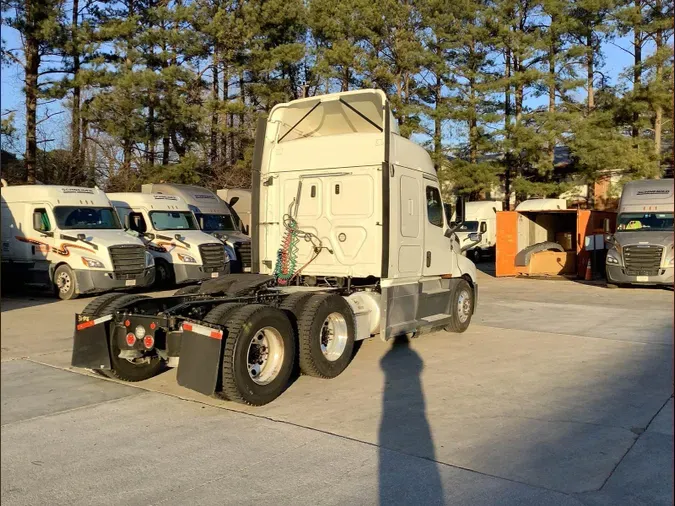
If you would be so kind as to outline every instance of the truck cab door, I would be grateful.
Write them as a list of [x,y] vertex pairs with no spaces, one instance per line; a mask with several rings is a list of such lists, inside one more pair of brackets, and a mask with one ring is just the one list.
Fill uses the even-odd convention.
[[[28,236],[33,238],[31,246],[32,260],[36,262],[36,268],[41,268],[38,263],[46,264],[48,260],[48,256],[54,244],[54,224],[53,220],[44,204],[34,204],[31,209],[32,219],[32,233]],[[43,264],[42,268],[47,268]]]
[[451,273],[454,267],[454,256],[451,250],[451,239],[444,236],[447,225],[444,218],[445,214],[438,183],[424,178],[424,187],[425,216],[424,223],[424,243],[423,276],[436,276]]

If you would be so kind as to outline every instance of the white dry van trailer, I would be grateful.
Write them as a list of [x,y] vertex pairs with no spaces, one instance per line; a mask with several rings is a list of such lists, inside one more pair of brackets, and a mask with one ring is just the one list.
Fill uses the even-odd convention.
[[[457,234],[461,246],[466,248],[466,255],[477,261],[486,256],[494,255],[496,243],[496,213],[503,210],[503,203],[500,201],[472,201],[465,203],[464,208],[465,215],[463,223],[457,230]],[[480,242],[474,244],[469,235],[477,232],[481,233],[481,238]]]
[[124,231],[110,202],[103,191],[96,188],[44,185],[2,186],[1,192],[2,254],[3,280],[8,282],[51,286],[61,299],[72,299],[81,294],[152,285],[155,274],[154,262],[141,240]]
[[609,234],[608,226],[605,226],[606,240],[609,246],[606,258],[606,272],[607,282],[611,285],[633,284],[648,285],[674,285],[674,264],[675,260],[673,230],[674,195],[673,178],[661,180],[644,180],[628,182],[624,185],[620,201],[615,231],[613,235]]
[[183,199],[194,214],[201,230],[215,237],[224,243],[230,263],[230,272],[250,272],[251,262],[251,239],[242,232],[229,205],[215,194],[206,188],[192,185],[159,183],[142,185],[142,192],[175,195]]
[[128,381],[145,379],[157,373],[164,363],[178,366],[177,383],[202,393],[253,405],[267,404],[281,394],[288,384],[296,356],[302,373],[321,378],[335,378],[349,365],[356,341],[379,335],[384,341],[402,335],[419,335],[438,328],[461,333],[469,326],[477,301],[476,266],[460,253],[457,241],[446,220],[437,176],[427,151],[399,135],[383,92],[363,90],[307,98],[276,106],[258,125],[253,163],[252,190],[252,274],[235,274],[204,282],[196,294],[151,299],[140,296],[98,298],[76,317],[72,365],[95,369]]
[[156,269],[156,283],[161,286],[169,286],[199,282],[229,273],[229,262],[222,243],[200,230],[196,218],[184,200],[174,195],[138,193],[109,193],[108,195],[125,228],[138,234],[154,257]]

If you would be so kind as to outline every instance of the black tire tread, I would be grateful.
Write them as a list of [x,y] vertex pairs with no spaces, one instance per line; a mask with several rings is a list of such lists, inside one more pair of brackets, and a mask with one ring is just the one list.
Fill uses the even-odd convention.
[[[456,295],[464,286],[469,289],[470,295],[473,297],[473,289],[470,283],[465,279],[460,279],[458,283],[455,286],[451,293],[451,322],[443,328],[448,332],[457,333],[463,333],[468,327],[471,321],[473,314],[469,316],[469,318],[465,326],[460,323],[456,313],[457,309],[457,305],[455,299]],[[472,312],[476,310],[473,305],[473,298],[472,300]]]
[[203,320],[206,324],[207,323],[226,326],[227,322],[227,319],[232,312],[245,304],[239,303],[224,303],[217,306],[207,313]]
[[231,314],[229,319],[226,324],[228,337],[226,338],[223,354],[222,381],[222,391],[216,392],[216,396],[222,399],[236,402],[248,405],[254,405],[243,397],[237,388],[234,377],[234,372],[230,365],[233,361],[237,340],[229,337],[238,335],[242,328],[251,317],[257,312],[274,308],[260,304],[252,304],[241,307]]
[[125,295],[124,293],[108,293],[99,296],[89,302],[82,311],[81,314],[87,316],[94,317],[103,316],[103,312],[105,309],[112,301]]
[[315,294],[303,305],[302,310],[298,316],[298,341],[299,356],[298,361],[301,372],[306,375],[319,378],[328,379],[336,376],[329,376],[321,372],[312,356],[311,347],[311,329],[319,307],[326,300],[337,295],[328,293],[330,294]]
[[199,292],[200,286],[198,285],[190,285],[182,287],[175,291],[174,296],[193,294],[195,294]]

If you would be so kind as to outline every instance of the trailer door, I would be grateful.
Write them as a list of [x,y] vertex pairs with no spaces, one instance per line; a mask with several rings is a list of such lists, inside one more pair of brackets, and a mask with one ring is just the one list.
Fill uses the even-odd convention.
[[515,258],[518,251],[518,217],[519,213],[514,211],[501,211],[496,213],[496,276],[513,276],[517,274],[515,263]]

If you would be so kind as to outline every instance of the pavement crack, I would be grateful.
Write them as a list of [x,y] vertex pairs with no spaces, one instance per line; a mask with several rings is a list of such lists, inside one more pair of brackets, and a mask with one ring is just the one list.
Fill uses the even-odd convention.
[[673,396],[672,393],[662,405],[651,418],[647,424],[642,431],[638,434],[625,452],[618,461],[600,487],[597,491],[601,491],[605,487],[608,482],[625,458],[629,453],[643,434],[647,431],[649,427],[658,415],[665,407]]

